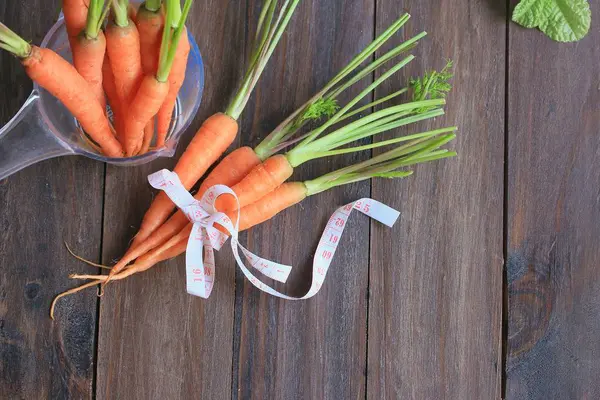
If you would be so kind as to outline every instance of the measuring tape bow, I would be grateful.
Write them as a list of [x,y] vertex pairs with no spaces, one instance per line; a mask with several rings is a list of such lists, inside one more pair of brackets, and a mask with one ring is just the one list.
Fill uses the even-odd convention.
[[[260,271],[264,275],[280,282],[286,282],[292,267],[274,262],[260,257],[249,251],[238,242],[240,209],[237,195],[225,185],[217,185],[209,188],[200,200],[196,200],[184,187],[174,172],[164,169],[148,176],[149,183],[156,189],[163,190],[172,201],[187,217],[193,224],[186,250],[186,271],[187,293],[208,299],[214,285],[215,275],[215,267],[214,250],[220,250],[229,237],[214,227],[215,223],[221,226],[230,234],[232,251],[238,265],[248,280],[258,289],[274,296],[290,300],[308,299],[316,294],[321,288],[330,265],[340,242],[341,237],[352,211],[356,210],[390,227],[394,225],[401,213],[373,199],[365,198],[355,201],[337,209],[330,218],[319,242],[313,261],[313,274],[311,287],[303,297],[291,297],[279,292],[258,279],[246,266],[240,255],[240,250],[253,269]],[[238,208],[235,226],[227,215],[215,209],[215,200],[222,194],[230,194],[235,198]]]

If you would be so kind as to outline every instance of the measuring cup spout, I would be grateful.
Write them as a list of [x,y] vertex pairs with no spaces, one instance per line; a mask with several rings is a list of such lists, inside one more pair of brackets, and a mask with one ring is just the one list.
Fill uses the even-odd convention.
[[73,150],[67,145],[54,136],[44,121],[39,111],[39,105],[40,97],[38,92],[34,90],[21,109],[5,126],[0,129],[0,180],[28,166],[43,160],[64,155],[73,154]]

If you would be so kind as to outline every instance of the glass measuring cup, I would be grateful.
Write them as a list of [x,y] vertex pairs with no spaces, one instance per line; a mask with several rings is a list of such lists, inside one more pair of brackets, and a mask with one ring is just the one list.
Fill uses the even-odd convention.
[[[82,131],[76,120],[61,102],[35,83],[32,93],[18,112],[0,131],[0,180],[32,164],[54,157],[69,155],[82,155],[95,160],[121,166],[130,166],[144,164],[161,157],[172,157],[181,136],[188,127],[196,114],[200,105],[204,84],[204,72],[202,58],[195,40],[192,35],[188,34],[191,48],[184,82],[179,94],[171,127],[164,147],[152,150],[142,155],[128,158],[112,158],[102,155]],[[52,49],[71,62],[72,58],[62,15],[45,37],[41,46]]]

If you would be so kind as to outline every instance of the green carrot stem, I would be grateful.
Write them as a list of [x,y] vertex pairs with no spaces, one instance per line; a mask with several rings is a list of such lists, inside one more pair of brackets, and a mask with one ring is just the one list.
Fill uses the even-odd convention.
[[456,130],[456,127],[449,127],[451,128],[446,128],[430,131],[409,135],[387,140],[366,145],[324,152],[318,153],[315,154],[315,158],[320,158],[351,153],[361,151],[373,149],[416,139],[421,138],[427,138],[439,135],[443,133],[452,132]]
[[364,111],[371,109],[378,105],[388,101],[401,95],[407,92],[409,88],[404,88],[380,99],[365,105],[345,115],[345,116],[338,120],[338,122],[348,119],[354,116],[359,114]]
[[[165,22],[165,26],[169,26],[174,29],[176,29],[181,26],[185,25],[185,20],[183,17],[182,11],[180,3],[180,0],[175,0],[173,1],[169,1],[166,3],[168,8],[171,13],[171,19],[168,25]],[[184,6],[185,8],[185,3]]]
[[[253,90],[280,40],[300,0],[285,0],[274,23],[272,21],[274,14],[267,13],[264,19],[261,23],[261,30],[267,33],[265,38],[257,42],[257,48],[252,52],[254,61],[250,63],[249,68],[244,78],[243,84],[226,110],[226,114],[237,120],[245,107]],[[273,7],[276,5],[269,5]]]
[[168,6],[171,3],[179,3],[179,0],[166,0],[167,8],[167,13],[165,17],[165,29],[163,29],[163,36],[159,56],[159,65],[156,77],[159,82],[166,82],[169,76],[176,54],[178,43],[185,29],[185,23],[189,14],[193,0],[185,0],[183,11],[180,16],[179,26],[173,30],[169,28],[171,22],[173,17],[177,17],[177,13],[174,14],[173,8]]
[[328,84],[325,89],[328,90],[335,86],[342,80],[352,71],[358,67],[364,61],[376,51],[392,36],[410,19],[410,14],[404,14],[362,51],[350,61],[350,63],[337,74]]
[[345,106],[335,114],[335,115],[319,128],[313,131],[307,138],[302,141],[298,147],[303,147],[314,141],[328,128],[333,125],[347,113],[350,109],[392,75],[398,71],[414,59],[414,56],[410,55],[381,76],[361,92]]
[[[433,106],[441,106],[445,104],[445,99],[438,99],[434,100],[427,100],[403,104],[387,108],[368,115],[353,122],[328,134],[322,138],[312,141],[307,141],[309,138],[318,136],[310,132],[308,138],[303,141],[288,153],[293,159],[296,154],[306,153],[312,151],[326,151],[341,145],[350,137],[356,137],[352,135],[353,131],[379,119],[385,117],[395,114],[402,113],[424,107]],[[331,126],[335,116],[324,125]],[[318,134],[325,130],[321,127],[316,130]]]
[[[339,140],[329,146],[329,149],[333,149],[338,148],[347,144],[353,142],[373,136],[380,133],[418,122],[444,115],[444,109],[435,109],[430,111],[414,114],[412,112],[400,113],[397,118],[392,120],[392,122],[384,124],[378,124],[379,120],[375,125],[369,124],[353,132]],[[395,114],[390,117],[396,116]]]
[[[335,98],[354,83],[368,75],[381,64],[375,64],[382,60],[376,60],[352,78],[352,83],[341,86],[334,91],[336,92],[331,92],[333,88],[341,82],[375,52],[409,20],[410,15],[404,14],[364,49],[351,60],[324,88],[317,93],[284,121],[274,130],[254,149],[262,160],[275,153],[277,149],[284,147],[285,142],[298,132],[301,127],[308,121],[304,114],[317,102],[326,97],[330,99]],[[414,38],[396,48],[396,55],[413,47],[420,38],[424,37],[427,33],[423,32]],[[338,121],[345,119],[345,117],[341,117]],[[377,65],[373,68],[373,64]]]
[[335,99],[337,97],[348,88],[365,77],[371,74],[375,70],[390,60],[407,51],[413,48],[417,41],[424,37],[427,33],[423,32],[418,35],[396,47],[377,59],[361,71],[358,74],[327,96]]
[[157,12],[161,9],[162,0],[146,0],[143,4],[142,6],[146,8],[149,11],[153,12]]
[[109,12],[110,8],[110,0],[106,5],[104,0],[90,0],[87,17],[85,30],[84,31],[85,37],[89,40],[93,40],[97,39],[103,24]]
[[120,27],[125,27],[129,26],[128,8],[129,4],[129,0],[112,0],[112,7],[114,15],[114,20],[116,25]]
[[269,33],[271,30],[272,23],[277,4],[277,0],[267,0],[263,6],[263,8],[259,17],[255,39],[252,47],[253,51],[250,57],[249,66],[245,79],[252,71],[254,66],[255,66],[259,56],[267,41]]
[[422,138],[415,139],[405,144],[354,165],[346,167],[325,175],[319,179],[324,182],[333,181],[345,175],[361,171],[369,171],[374,168],[377,168],[396,159],[415,153],[428,146],[432,143],[437,140],[435,137],[431,138],[424,137]]
[[29,57],[31,53],[31,47],[29,43],[28,43],[15,33],[7,27],[4,24],[0,23],[0,48],[1,48],[9,52],[22,59]]
[[[436,150],[441,146],[453,139],[456,135],[447,135],[441,138],[433,140],[431,139],[424,141],[420,139],[406,145],[397,148],[383,154],[379,157],[358,164],[351,167],[347,167],[322,176],[316,179],[304,182],[308,195],[316,194],[334,187],[377,177],[392,178],[405,177],[410,175],[413,171],[395,171],[398,169],[412,165],[455,156],[457,153],[444,150]],[[377,158],[385,160],[391,159],[393,161],[385,162],[378,162]]]

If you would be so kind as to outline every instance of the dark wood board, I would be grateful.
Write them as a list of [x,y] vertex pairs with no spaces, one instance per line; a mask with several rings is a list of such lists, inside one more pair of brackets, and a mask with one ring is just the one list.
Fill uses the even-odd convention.
[[[597,244],[600,233],[600,80],[600,30],[596,19],[588,36],[576,44],[560,44],[550,40],[538,31],[523,29],[515,25],[510,26],[510,39],[508,139],[508,247],[507,276],[508,286],[507,399],[600,399],[600,269],[600,249]],[[600,15],[599,3],[591,1],[593,17]]]
[[[277,299],[259,291],[238,272],[236,283],[236,310],[234,344],[233,396],[237,399],[337,399],[364,398],[366,357],[366,303],[369,224],[367,218],[354,216],[345,231],[342,246],[330,268],[325,284],[317,295],[311,299],[299,302]],[[324,85],[357,53],[371,41],[373,36],[374,2],[370,0],[349,0],[332,2],[327,0],[303,0],[280,47],[286,50],[276,56],[259,87],[245,122],[252,132],[251,145],[256,145],[274,127]],[[296,296],[304,296],[310,285],[313,258],[317,243],[327,220],[336,208],[350,201],[370,195],[370,184],[366,182],[315,195],[247,233],[247,246],[260,255],[295,267],[287,283],[274,285],[279,291]],[[314,178],[365,157],[361,155],[311,162],[296,169],[293,180]],[[368,79],[350,92],[355,95],[369,83]]]
[[414,52],[417,58],[398,79],[391,79],[383,94],[405,87],[410,77],[432,68],[441,69],[448,57],[455,62],[454,89],[448,98],[447,114],[433,122],[419,124],[403,131],[416,133],[428,129],[455,125],[459,127],[458,137],[452,146],[459,152],[458,158],[415,167],[415,175],[402,181],[373,181],[373,197],[404,213],[394,229],[372,222],[369,308],[367,399],[499,399],[501,387],[501,318],[503,243],[502,239],[503,211],[504,74],[505,56],[505,16],[489,3],[454,0],[442,2],[377,0],[377,32],[381,31],[391,23],[401,9],[405,9],[413,16],[405,31],[409,36],[425,30],[429,33]]
[[[157,398],[228,398],[231,390],[231,375],[234,286],[233,257],[220,256],[215,289],[208,301],[188,295],[185,289],[185,265],[183,256],[108,288],[101,302],[97,393],[97,399],[114,398],[140,399]],[[183,150],[204,119],[216,112],[224,110],[243,72],[245,56],[245,19],[246,2],[212,0],[195,3],[191,12],[188,26],[195,37],[205,62],[205,88],[200,112],[179,147],[179,153]],[[147,175],[162,168],[172,168],[176,160],[160,160],[141,167],[124,169],[108,168],[104,218],[105,236],[103,247],[103,261],[109,263],[121,256],[135,233],[154,193],[147,182]]]
[[[94,375],[95,338],[97,314],[97,297],[92,291],[60,301],[54,322],[49,317],[49,306],[54,296],[70,287],[67,275],[73,272],[94,273],[98,270],[76,262],[65,249],[63,241],[69,242],[83,257],[99,262],[102,224],[103,164],[79,157],[66,157],[42,162],[19,172],[0,182],[0,304],[0,399],[78,399],[91,397]],[[3,2],[0,6],[0,20],[34,44],[40,44],[45,34],[56,21],[59,14],[59,1],[29,0],[25,2]],[[17,112],[31,91],[32,85],[17,59],[2,51],[0,55],[0,127]]]

